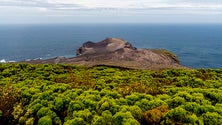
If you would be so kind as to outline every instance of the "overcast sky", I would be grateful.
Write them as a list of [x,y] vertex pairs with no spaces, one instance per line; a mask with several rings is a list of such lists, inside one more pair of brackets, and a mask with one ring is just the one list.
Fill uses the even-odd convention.
[[0,23],[222,23],[222,0],[0,0]]

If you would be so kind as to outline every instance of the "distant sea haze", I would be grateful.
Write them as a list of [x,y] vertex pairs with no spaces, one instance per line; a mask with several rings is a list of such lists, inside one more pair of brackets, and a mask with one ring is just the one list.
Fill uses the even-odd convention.
[[39,58],[44,59],[60,56],[71,57],[75,56],[75,50],[82,45],[83,42],[89,41],[93,41],[95,42],[100,41],[108,37],[114,37],[121,38],[131,43],[138,48],[149,48],[166,49],[177,54],[182,65],[195,68],[222,68],[222,24],[67,24],[39,25],[0,25],[0,62],[15,61],[23,61],[29,59],[35,59]]

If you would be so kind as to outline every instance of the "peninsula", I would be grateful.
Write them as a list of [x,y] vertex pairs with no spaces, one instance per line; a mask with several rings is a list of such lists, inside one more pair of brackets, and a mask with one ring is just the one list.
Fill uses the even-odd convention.
[[26,61],[26,63],[37,64],[69,64],[73,64],[87,66],[94,66],[101,65],[112,66],[128,68],[135,69],[143,69],[158,70],[174,68],[187,68],[183,66],[181,66],[179,61],[176,55],[173,53],[166,50],[160,49],[161,50],[155,49],[139,49],[135,47],[130,43],[122,39],[116,38],[107,38],[99,42],[93,42],[89,41],[84,43],[81,47],[76,50],[76,57],[68,58],[62,57],[58,57],[50,59],[42,60],[34,60]]

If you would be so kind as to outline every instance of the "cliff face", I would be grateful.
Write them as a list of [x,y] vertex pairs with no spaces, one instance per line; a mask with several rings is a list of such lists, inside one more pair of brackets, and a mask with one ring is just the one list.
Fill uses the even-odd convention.
[[108,38],[104,40],[96,43],[88,41],[89,42],[83,43],[81,47],[76,50],[76,53],[77,57],[70,58],[66,58],[58,57],[53,59],[43,60],[33,60],[28,62],[31,63],[55,63],[74,64],[91,66],[100,65],[105,65],[123,67],[137,69],[145,69],[158,70],[170,68],[186,68],[182,66],[181,66],[178,59],[176,55],[170,52],[165,50],[147,49],[138,49],[134,47],[128,42],[121,39],[115,38]]

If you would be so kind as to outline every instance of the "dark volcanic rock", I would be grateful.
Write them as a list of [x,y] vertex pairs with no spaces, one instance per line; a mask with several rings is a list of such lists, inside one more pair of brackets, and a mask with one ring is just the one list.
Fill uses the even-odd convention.
[[180,65],[179,61],[176,55],[170,52],[165,50],[147,49],[137,49],[134,47],[128,42],[121,39],[115,38],[108,38],[100,42],[95,43],[89,41],[83,44],[80,48],[76,50],[76,53],[77,57],[70,58],[66,58],[58,57],[53,59],[43,60],[33,60],[26,62],[29,63],[53,63],[74,64],[92,66],[98,65],[102,65],[115,66],[128,68],[139,69],[145,69],[158,70],[170,68],[187,68],[181,65]]

